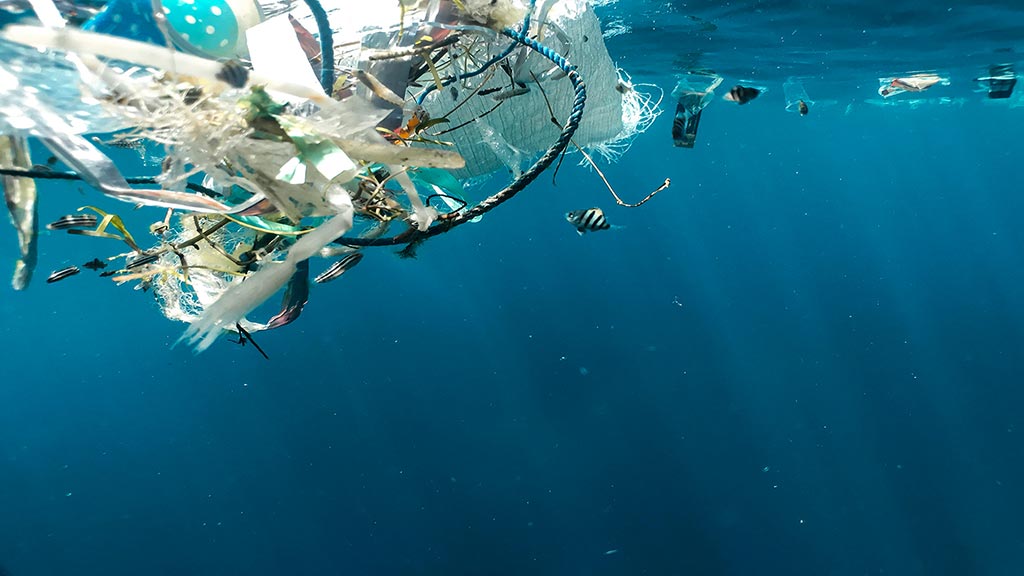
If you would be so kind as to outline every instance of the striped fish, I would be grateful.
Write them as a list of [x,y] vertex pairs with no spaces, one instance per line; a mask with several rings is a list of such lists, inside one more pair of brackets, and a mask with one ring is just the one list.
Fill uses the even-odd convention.
[[65,268],[52,272],[45,282],[49,283],[53,283],[78,274],[80,273],[80,269],[76,266],[70,266]]
[[362,260],[363,254],[359,252],[349,255],[334,264],[314,279],[315,283],[325,283],[339,277],[348,270],[352,268]]
[[125,269],[129,270],[152,263],[158,260],[163,253],[151,253],[149,254],[141,254],[126,263]]
[[250,72],[246,66],[237,60],[230,60],[222,64],[221,68],[215,75],[216,78],[226,83],[235,88],[243,88],[248,81]]
[[45,227],[50,230],[60,230],[78,228],[96,228],[98,224],[98,217],[94,214],[77,214],[73,215],[66,215],[51,223]]
[[491,97],[496,101],[506,100],[513,97],[524,95],[530,92],[530,87],[517,87],[495,94]]
[[724,96],[724,100],[735,102],[741,105],[749,102],[759,96],[760,90],[756,88],[737,85],[730,90],[728,94]]
[[596,207],[584,210],[573,211],[566,214],[566,220],[572,224],[576,228],[579,235],[583,235],[587,231],[594,232],[592,231],[605,230],[611,228],[606,219],[601,209]]

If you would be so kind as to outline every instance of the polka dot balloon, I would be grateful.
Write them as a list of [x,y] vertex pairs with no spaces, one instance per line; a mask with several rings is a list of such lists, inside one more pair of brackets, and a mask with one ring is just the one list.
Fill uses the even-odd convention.
[[244,31],[259,22],[259,12],[254,2],[243,0],[161,0],[162,8],[172,32],[172,37],[181,49],[201,55],[216,58],[230,58],[247,54]]

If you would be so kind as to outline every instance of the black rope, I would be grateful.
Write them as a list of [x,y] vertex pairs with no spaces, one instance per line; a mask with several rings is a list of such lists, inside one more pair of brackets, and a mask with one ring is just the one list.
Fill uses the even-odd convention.
[[[61,172],[49,170],[6,168],[0,168],[0,176],[8,176],[47,180],[83,181],[83,177],[79,174],[74,172]],[[155,185],[159,184],[155,176],[126,177],[127,184],[140,185]],[[199,184],[187,182],[185,188],[211,197],[222,196],[215,191]]]
[[463,205],[456,209],[452,212],[456,212],[465,208],[469,205],[466,201],[458,197],[447,194],[436,193],[429,196],[425,199],[424,204],[428,206],[430,205],[430,201],[435,198],[448,198],[457,201]]

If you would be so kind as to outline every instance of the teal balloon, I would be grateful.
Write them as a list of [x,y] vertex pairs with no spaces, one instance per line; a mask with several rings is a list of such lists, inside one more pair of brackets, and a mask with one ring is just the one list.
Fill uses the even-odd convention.
[[123,37],[139,41],[164,45],[164,39],[153,17],[152,6],[149,0],[113,0],[104,6],[102,10],[81,26],[83,30]]
[[228,58],[234,56],[240,33],[237,17],[226,0],[163,0],[162,4],[169,26],[177,34],[176,40],[184,44],[181,48],[207,56],[217,58]]

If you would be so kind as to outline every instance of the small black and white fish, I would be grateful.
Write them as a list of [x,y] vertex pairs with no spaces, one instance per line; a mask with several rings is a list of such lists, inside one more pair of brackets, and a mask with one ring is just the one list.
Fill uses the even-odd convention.
[[182,95],[183,103],[190,106],[196,103],[202,98],[203,94],[202,88],[198,87],[189,87]]
[[94,214],[76,214],[72,215],[65,215],[45,227],[50,230],[58,230],[78,228],[95,228],[98,224],[98,217]]
[[530,92],[529,87],[517,87],[491,95],[495,101],[506,100],[513,97],[524,95]]
[[156,253],[149,254],[143,254],[136,257],[126,264],[125,269],[132,269],[152,263],[159,259],[162,254]]
[[110,146],[124,149],[128,149],[138,151],[145,148],[145,141],[141,138],[116,138],[104,143]]
[[361,252],[348,255],[334,264],[314,279],[315,283],[325,283],[339,277],[348,270],[352,268],[362,260],[363,256]]
[[596,207],[588,209],[568,212],[566,215],[566,220],[576,227],[578,234],[582,235],[588,231],[606,230],[611,228],[604,215],[601,209]]
[[226,83],[235,88],[243,88],[249,80],[249,69],[238,60],[229,60],[223,64],[221,69],[215,75],[216,78]]
[[107,268],[107,264],[103,261],[95,257],[94,259],[84,264],[83,263],[83,267],[95,271]]
[[761,90],[751,87],[747,87],[740,85],[735,85],[724,97],[725,100],[735,102],[741,105],[749,102],[759,96]]
[[80,269],[75,266],[71,266],[52,272],[45,282],[49,283],[53,283],[78,274],[80,273]]

